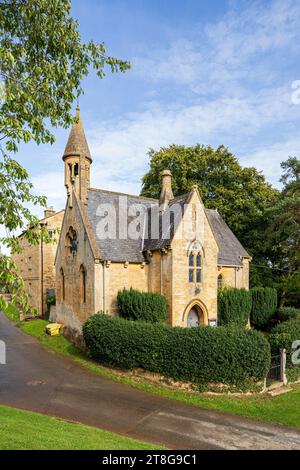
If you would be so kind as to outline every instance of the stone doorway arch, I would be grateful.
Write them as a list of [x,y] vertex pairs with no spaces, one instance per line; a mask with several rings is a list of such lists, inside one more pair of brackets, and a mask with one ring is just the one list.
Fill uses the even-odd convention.
[[208,317],[206,307],[198,300],[197,300],[190,303],[185,310],[183,319],[186,327],[195,327],[203,325],[208,325]]

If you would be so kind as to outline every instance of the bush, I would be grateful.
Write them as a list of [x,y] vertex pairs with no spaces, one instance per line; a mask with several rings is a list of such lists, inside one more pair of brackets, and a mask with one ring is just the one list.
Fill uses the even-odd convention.
[[109,365],[126,369],[141,368],[148,371],[158,373],[176,380],[181,380],[203,385],[210,383],[241,384],[249,379],[260,380],[265,377],[270,365],[270,347],[267,341],[261,333],[236,327],[221,327],[215,328],[209,327],[189,328],[173,327],[163,324],[153,324],[129,321],[122,318],[115,318],[102,314],[96,314],[88,319],[83,328],[83,334],[89,353],[94,358]]
[[163,322],[167,320],[167,302],[165,297],[159,294],[142,292],[131,289],[129,290],[125,289],[118,292],[117,301],[120,316],[129,320],[137,320],[154,323],[159,322]]
[[55,305],[56,303],[56,299],[55,295],[53,296],[51,296],[47,297],[46,302],[48,306]]
[[218,291],[218,324],[221,326],[230,325],[230,324],[239,326],[243,327],[247,325],[249,318],[251,310],[252,303],[251,299],[251,295],[249,291],[245,289],[224,289]]
[[288,321],[288,320],[300,318],[300,309],[298,309],[294,307],[282,307],[278,309],[276,313],[276,317],[277,321],[282,322]]
[[287,365],[291,367],[292,363],[291,361],[292,345],[293,341],[300,340],[300,319],[292,319],[279,324],[274,327],[271,331],[271,333],[268,337],[271,347],[273,353],[277,353],[281,348],[285,348],[287,352]]
[[276,289],[272,288],[266,288],[259,287],[251,289],[252,301],[252,307],[250,320],[252,325],[256,328],[261,329],[265,328],[270,322],[275,313],[277,306],[277,293]]

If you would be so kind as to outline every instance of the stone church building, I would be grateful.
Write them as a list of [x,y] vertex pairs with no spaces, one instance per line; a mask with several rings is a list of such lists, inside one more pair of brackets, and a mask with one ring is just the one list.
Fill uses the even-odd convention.
[[217,288],[228,286],[247,289],[249,282],[249,255],[216,210],[205,209],[196,186],[187,194],[174,199],[172,191],[172,177],[169,170],[163,171],[161,196],[159,200],[100,189],[90,188],[90,171],[92,159],[85,135],[79,109],[77,109],[77,119],[73,124],[63,157],[67,200],[55,260],[56,282],[56,307],[52,314],[52,319],[62,323],[67,333],[75,339],[81,332],[82,325],[90,315],[102,311],[110,315],[117,315],[116,293],[124,288],[133,288],[141,291],[161,293],[167,298],[170,325],[193,326],[200,324],[215,325],[217,321]]

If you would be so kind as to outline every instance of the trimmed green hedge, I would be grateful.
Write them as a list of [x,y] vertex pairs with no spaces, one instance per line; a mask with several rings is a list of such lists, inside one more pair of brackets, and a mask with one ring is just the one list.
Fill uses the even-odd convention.
[[274,315],[277,307],[277,293],[276,289],[272,288],[266,288],[259,287],[251,289],[252,301],[252,307],[250,319],[252,326],[259,329],[266,327],[269,323],[271,319]]
[[124,289],[118,292],[117,301],[120,316],[129,320],[137,320],[154,323],[159,322],[163,322],[167,320],[167,301],[164,296],[156,293],[141,292],[131,288],[130,290]]
[[218,324],[221,326],[230,325],[230,324],[239,326],[243,327],[247,325],[249,318],[251,310],[252,304],[251,295],[249,291],[244,289],[227,288],[229,289],[223,289],[218,291]]
[[268,337],[271,347],[272,351],[276,354],[280,348],[285,348],[287,352],[287,359],[288,365],[291,365],[291,354],[292,350],[291,347],[294,340],[300,340],[300,319],[293,319],[281,323],[275,326],[271,331],[271,333]]
[[293,319],[297,319],[297,317],[300,321],[300,309],[298,309],[294,307],[282,307],[278,309],[276,313],[276,320],[280,322],[284,322]]
[[261,333],[236,327],[209,327],[189,328],[173,327],[163,324],[153,324],[129,321],[122,318],[115,318],[102,314],[96,314],[88,319],[83,328],[83,333],[86,344],[91,357],[109,365],[125,369],[141,368],[148,371],[159,373],[177,380],[192,382],[201,385],[212,383],[241,384],[250,379],[260,380],[265,377],[270,365],[270,347],[267,340]]

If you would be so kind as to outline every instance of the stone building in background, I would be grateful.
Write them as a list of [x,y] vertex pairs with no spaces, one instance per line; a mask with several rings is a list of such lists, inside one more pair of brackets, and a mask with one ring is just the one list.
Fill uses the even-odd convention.
[[56,308],[51,319],[63,323],[65,332],[75,340],[80,338],[83,324],[91,314],[102,311],[110,315],[117,315],[116,297],[119,290],[131,287],[140,291],[161,293],[166,296],[168,303],[169,324],[178,326],[215,325],[217,320],[217,289],[226,286],[248,289],[250,257],[216,210],[209,210],[204,207],[197,188],[193,187],[189,193],[178,198],[173,198],[171,173],[168,169],[163,173],[161,197],[157,200],[90,187],[90,168],[92,160],[81,120],[79,109],[77,109],[77,119],[73,125],[63,157],[65,172],[65,184],[67,192],[67,201],[55,259],[56,281]]
[[37,245],[30,245],[24,234],[20,234],[20,244],[23,249],[21,253],[12,256],[18,267],[21,275],[24,281],[25,290],[28,294],[30,298],[30,303],[32,307],[36,308],[39,314],[45,314],[47,309],[46,302],[46,293],[54,294],[55,290],[55,268],[54,263],[60,231],[63,219],[64,211],[55,212],[53,209],[46,209],[44,212],[44,218],[40,220],[40,225],[45,227],[48,231],[53,243],[50,244],[41,242]]

